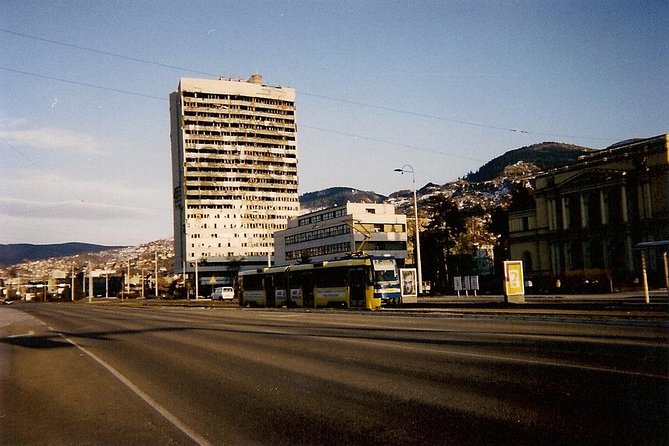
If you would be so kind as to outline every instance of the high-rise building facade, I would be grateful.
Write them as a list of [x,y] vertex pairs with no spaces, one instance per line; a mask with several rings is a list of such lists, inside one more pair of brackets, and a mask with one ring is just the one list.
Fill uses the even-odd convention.
[[213,277],[206,278],[206,271],[231,263],[238,265],[266,264],[273,251],[273,232],[285,228],[288,220],[299,213],[296,136],[295,89],[263,85],[261,75],[255,74],[247,80],[221,78],[217,80],[182,78],[177,91],[170,94],[171,136],[173,175],[175,270],[192,272],[197,261],[204,276],[201,280],[211,284],[222,281]]

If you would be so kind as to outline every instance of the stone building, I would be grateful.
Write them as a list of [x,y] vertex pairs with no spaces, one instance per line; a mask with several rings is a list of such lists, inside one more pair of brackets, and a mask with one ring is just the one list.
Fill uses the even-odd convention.
[[[510,259],[524,261],[525,276],[533,279],[537,287],[552,288],[558,286],[575,290],[597,290],[604,291],[638,282],[640,275],[640,255],[633,248],[640,242],[669,240],[669,144],[666,134],[650,138],[626,141],[581,157],[578,162],[537,175],[535,182],[535,206],[509,214],[510,245]],[[662,283],[661,252],[649,252],[649,270],[651,281],[658,285]]]

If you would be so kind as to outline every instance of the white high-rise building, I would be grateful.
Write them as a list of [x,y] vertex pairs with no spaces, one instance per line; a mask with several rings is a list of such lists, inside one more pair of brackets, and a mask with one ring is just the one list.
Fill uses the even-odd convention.
[[194,262],[200,262],[201,283],[220,284],[221,269],[230,269],[224,265],[266,265],[273,252],[273,232],[286,228],[288,219],[297,216],[299,211],[296,138],[295,89],[263,85],[261,75],[255,74],[247,80],[221,78],[217,80],[182,78],[177,91],[170,94],[171,136],[173,174],[175,266],[176,271],[194,272]]

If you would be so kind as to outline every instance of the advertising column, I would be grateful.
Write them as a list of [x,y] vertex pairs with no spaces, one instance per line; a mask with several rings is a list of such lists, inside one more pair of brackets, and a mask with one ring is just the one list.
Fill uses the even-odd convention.
[[525,303],[524,288],[523,266],[522,261],[504,261],[504,276],[505,278],[504,285],[505,303]]

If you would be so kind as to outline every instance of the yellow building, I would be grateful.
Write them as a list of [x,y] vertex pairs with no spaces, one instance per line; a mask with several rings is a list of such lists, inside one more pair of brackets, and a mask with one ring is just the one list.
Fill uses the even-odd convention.
[[[669,240],[669,143],[666,134],[646,139],[628,141],[582,156],[576,163],[538,175],[535,184],[535,207],[509,213],[510,249],[511,259],[524,261],[525,275],[535,281],[535,287],[551,288],[558,287],[567,290],[608,290],[635,283],[640,279],[640,258],[633,248],[639,242]],[[650,251],[649,270],[651,281],[661,284],[661,254]]]

